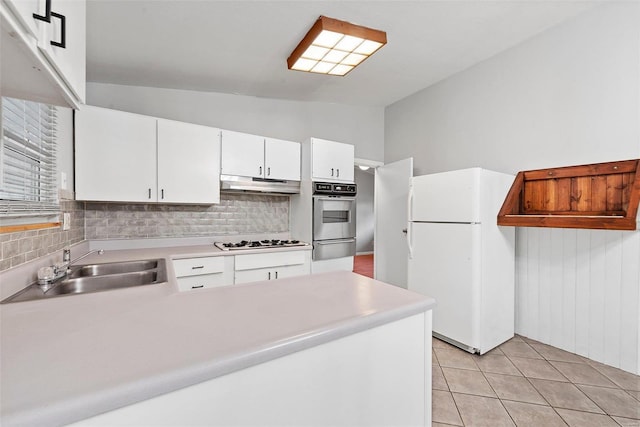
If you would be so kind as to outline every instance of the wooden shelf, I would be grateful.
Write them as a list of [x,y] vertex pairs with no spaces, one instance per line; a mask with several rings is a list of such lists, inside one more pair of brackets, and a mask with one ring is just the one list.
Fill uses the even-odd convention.
[[635,230],[640,194],[640,159],[527,171],[518,173],[498,215],[498,225],[515,226],[572,228],[624,230]]

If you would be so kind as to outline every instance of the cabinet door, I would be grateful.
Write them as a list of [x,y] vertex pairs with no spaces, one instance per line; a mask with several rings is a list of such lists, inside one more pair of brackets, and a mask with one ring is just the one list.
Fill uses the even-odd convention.
[[75,121],[75,164],[76,196],[77,200],[146,202],[156,201],[156,118],[96,107],[85,106],[76,112]]
[[308,263],[296,265],[282,266],[269,268],[235,271],[235,284],[254,282],[259,281],[275,280],[288,277],[292,277],[306,275],[310,274],[310,264]]
[[324,180],[338,182],[353,182],[354,178],[354,146],[337,142],[314,138],[311,140],[312,150],[312,179],[317,180]]
[[274,269],[266,268],[256,269],[249,270],[235,271],[235,276],[234,283],[237,284],[254,282],[259,281],[263,281],[270,280],[276,276],[272,273]]
[[265,178],[274,179],[300,181],[300,143],[270,138],[265,138]]
[[310,264],[309,263],[305,264],[286,266],[282,266],[275,269],[276,273],[275,279],[280,279],[288,277],[292,277],[306,275],[310,274]]
[[336,179],[340,182],[354,182],[354,146],[350,144],[339,144],[334,147],[333,154],[335,159],[336,173]]
[[264,178],[264,138],[259,136],[236,132],[223,130],[221,133],[222,155],[222,160],[221,173],[225,175],[233,175]]
[[220,154],[219,130],[214,128],[169,120],[158,119],[158,201],[169,203],[199,203],[208,204],[219,203],[219,189]]
[[[50,23],[46,25],[40,25],[41,34],[38,38],[38,46],[48,61],[56,70],[68,87],[82,103],[85,99],[86,73],[86,0],[51,0],[51,8],[52,14]],[[60,43],[64,41],[64,47],[51,44]],[[61,39],[64,33],[64,40]]]
[[37,39],[40,35],[40,26],[48,25],[46,22],[38,20],[33,17],[34,13],[41,16],[45,16],[45,1],[41,0],[5,0],[6,3],[14,13],[16,17],[27,30],[31,36]]

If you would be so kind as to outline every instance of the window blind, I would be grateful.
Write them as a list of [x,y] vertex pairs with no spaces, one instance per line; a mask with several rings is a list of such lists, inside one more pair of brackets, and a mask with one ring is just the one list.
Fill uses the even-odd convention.
[[0,217],[41,216],[58,214],[59,210],[56,177],[56,110],[54,106],[28,101],[2,97],[2,134],[0,150]]

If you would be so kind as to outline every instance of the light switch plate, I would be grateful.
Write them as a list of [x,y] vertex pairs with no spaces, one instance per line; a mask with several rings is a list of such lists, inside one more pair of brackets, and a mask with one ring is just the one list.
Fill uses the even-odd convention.
[[62,229],[65,230],[69,230],[70,228],[70,213],[63,213],[63,220]]

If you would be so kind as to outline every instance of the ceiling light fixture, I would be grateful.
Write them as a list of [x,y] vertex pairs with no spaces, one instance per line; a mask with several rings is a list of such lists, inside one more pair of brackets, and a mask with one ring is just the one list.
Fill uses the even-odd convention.
[[343,76],[383,46],[387,41],[385,32],[322,16],[321,15],[309,31],[287,59],[288,68],[294,70],[334,75]]

